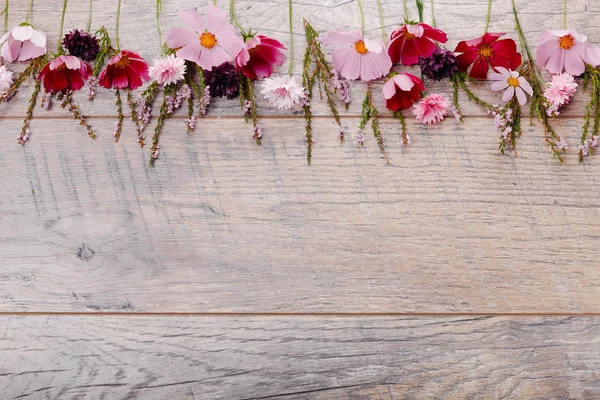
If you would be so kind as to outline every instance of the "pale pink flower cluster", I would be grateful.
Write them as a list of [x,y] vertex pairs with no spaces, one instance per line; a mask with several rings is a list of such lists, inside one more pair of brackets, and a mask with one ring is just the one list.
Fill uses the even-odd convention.
[[204,89],[202,96],[200,100],[200,114],[202,115],[206,115],[209,106],[211,101],[210,88],[211,87],[207,86]]
[[52,93],[50,93],[46,92],[42,97],[41,106],[41,108],[48,110],[51,108],[52,102]]
[[0,95],[2,95],[6,93],[13,83],[13,75],[11,71],[7,69],[5,65],[1,65],[3,66],[0,66]]
[[498,105],[494,105],[494,109],[488,111],[488,113],[494,116],[494,120],[495,126],[502,136],[505,142],[509,144],[511,143],[509,136],[513,131],[512,123],[513,121],[512,109],[507,107],[500,109]]
[[261,139],[263,134],[261,125],[260,124],[256,124],[253,128],[253,138],[259,140],[257,139]]
[[421,124],[436,124],[444,119],[448,112],[450,105],[450,101],[444,94],[432,93],[418,102],[413,107],[412,113]]
[[286,109],[290,109],[297,105],[300,105],[306,97],[305,90],[296,77],[288,75],[284,75],[282,76],[276,76],[265,79],[263,83],[263,88],[261,92],[271,105],[275,106],[282,110]]
[[562,106],[570,103],[575,93],[578,86],[573,76],[567,73],[563,73],[561,74],[553,75],[552,78],[544,92],[544,96],[550,105],[547,109],[547,114],[550,116],[555,116],[559,114],[559,110]]
[[197,121],[197,117],[194,115],[193,115],[189,117],[187,121],[187,126],[188,132],[195,130]]
[[154,60],[154,65],[149,68],[149,76],[154,80],[161,85],[167,85],[174,84],[184,79],[184,77],[186,70],[185,60],[181,58],[177,58],[173,55],[169,55],[163,58]]
[[[147,105],[145,99],[141,95],[137,95],[134,101],[135,103],[135,114],[138,121],[138,133],[141,135],[145,128],[149,123],[151,119],[151,113],[152,109],[151,106]],[[141,137],[141,139],[145,139],[145,137]]]
[[355,142],[360,145],[363,145],[365,141],[365,138],[363,133],[361,129],[358,129],[356,134],[355,137]]
[[92,101],[95,97],[96,95],[96,91],[98,84],[98,80],[95,76],[91,76],[88,81],[88,100]]
[[186,83],[179,88],[175,94],[166,97],[167,109],[167,114],[172,115],[176,109],[180,108],[184,100],[189,99],[192,94],[191,89]]
[[555,148],[559,151],[566,151],[568,148],[568,144],[565,138],[561,136],[559,136],[558,140],[555,144]]
[[588,156],[590,152],[596,150],[599,144],[600,139],[599,136],[595,135],[593,136],[592,136],[591,140],[587,140],[579,146],[579,151],[582,157]]
[[337,94],[342,100],[346,104],[350,104],[351,102],[350,86],[348,80],[342,77],[337,70],[333,69],[331,71],[331,83]]

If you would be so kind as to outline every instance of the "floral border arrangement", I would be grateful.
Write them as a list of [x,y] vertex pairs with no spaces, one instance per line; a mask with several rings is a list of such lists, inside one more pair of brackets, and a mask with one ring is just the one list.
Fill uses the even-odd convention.
[[[5,63],[29,63],[24,71],[15,76],[6,65],[0,65],[0,105],[11,100],[25,81],[31,78],[35,83],[17,142],[23,145],[30,140],[30,122],[42,90],[41,107],[48,109],[56,101],[95,139],[96,132],[71,95],[87,86],[89,101],[93,101],[99,87],[114,91],[116,110],[114,137],[117,142],[122,132],[125,103],[135,124],[140,147],[146,144],[145,128],[152,123],[152,110],[161,98],[152,138],[149,163],[153,166],[160,153],[160,134],[165,123],[177,109],[187,106],[186,128],[189,134],[196,128],[197,120],[207,114],[213,97],[239,98],[242,116],[252,125],[252,137],[259,145],[263,136],[256,99],[257,89],[271,106],[281,110],[302,109],[306,125],[307,161],[310,165],[314,141],[312,133],[312,104],[316,88],[321,99],[325,100],[337,126],[339,139],[343,142],[346,135],[337,107],[351,104],[350,81],[363,81],[367,85],[359,126],[354,138],[358,146],[365,143],[364,131],[370,123],[376,141],[386,159],[385,143],[373,94],[373,82],[381,81],[385,108],[391,111],[401,126],[403,145],[410,143],[403,110],[410,110],[419,124],[436,125],[450,115],[463,122],[459,101],[461,92],[492,116],[499,135],[499,150],[503,154],[509,149],[517,157],[517,141],[522,132],[522,107],[529,101],[530,121],[538,120],[544,130],[544,139],[555,157],[561,161],[568,148],[566,140],[554,130],[551,122],[572,99],[578,87],[591,88],[591,98],[586,106],[578,154],[579,162],[597,149],[599,143],[600,111],[600,48],[587,42],[587,37],[566,25],[567,0],[564,1],[563,29],[543,31],[536,48],[535,57],[523,33],[514,0],[512,6],[518,43],[504,34],[488,32],[492,1],[488,0],[486,25],[482,36],[459,42],[454,51],[445,47],[449,37],[436,25],[434,16],[431,26],[423,21],[423,0],[416,0],[419,21],[410,20],[404,0],[405,22],[387,37],[381,3],[377,2],[381,22],[382,40],[365,36],[363,4],[358,0],[361,18],[361,30],[335,29],[321,35],[304,19],[304,32],[306,40],[301,80],[292,75],[293,58],[287,74],[274,73],[285,64],[286,47],[277,40],[241,26],[236,19],[234,0],[230,0],[229,12],[212,4],[202,14],[196,10],[180,11],[178,16],[186,27],[170,28],[164,38],[160,23],[162,0],[156,1],[156,21],[162,56],[150,65],[136,52],[120,48],[119,23],[121,0],[117,0],[116,28],[113,41],[105,27],[91,33],[92,0],[86,29],[75,29],[63,36],[64,20],[68,1],[64,0],[56,53],[49,54],[45,34],[28,23],[33,1],[29,1],[25,22],[8,30],[9,0],[2,13],[6,33],[0,40],[0,56]],[[479,98],[469,87],[472,80],[492,80],[491,91],[503,93],[498,104],[491,104]],[[452,94],[427,92],[423,77],[435,81],[448,80],[452,85]],[[422,76],[393,71],[393,66],[419,66]],[[292,54],[292,4],[289,0],[290,50]],[[551,74],[548,82],[543,80],[541,69]],[[331,59],[325,54],[324,47],[331,48]],[[142,92],[136,91],[150,81]]]

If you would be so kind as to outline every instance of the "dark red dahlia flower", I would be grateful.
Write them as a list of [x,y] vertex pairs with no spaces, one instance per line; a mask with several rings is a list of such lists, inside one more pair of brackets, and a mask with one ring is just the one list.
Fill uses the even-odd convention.
[[90,77],[92,70],[91,66],[85,62],[74,56],[66,55],[62,55],[45,65],[37,78],[43,83],[45,91],[49,93],[52,92],[68,90],[75,91],[81,89],[84,85],[86,80]]
[[99,85],[105,88],[123,89],[128,88],[133,90],[141,86],[143,82],[149,79],[148,71],[149,69],[148,65],[140,55],[134,52],[123,50],[111,58],[106,68],[101,73],[99,77]]
[[80,58],[85,61],[89,62],[95,60],[100,51],[100,47],[96,37],[84,31],[75,29],[65,35],[62,43],[69,53],[69,54]]
[[400,73],[390,78],[383,86],[383,96],[384,94],[386,108],[392,111],[404,110],[410,108],[421,97],[422,93],[425,89],[423,82],[417,77],[411,74],[405,73]]
[[467,72],[472,64],[469,74],[472,78],[479,79],[486,79],[490,67],[503,67],[512,70],[516,70],[521,64],[521,56],[518,52],[516,42],[510,38],[499,40],[506,33],[485,33],[482,37],[458,43],[455,52],[463,54],[457,55],[458,66],[462,71]]
[[270,77],[273,72],[273,67],[282,65],[285,59],[283,51],[287,49],[277,40],[262,35],[258,35],[250,38],[244,44],[244,46],[236,58],[236,69],[241,71],[246,77],[252,80],[266,78]]
[[405,24],[399,29],[393,32],[390,37],[390,43],[388,47],[388,53],[393,63],[399,63],[410,66],[418,63],[420,57],[429,57],[437,48],[437,44],[434,42],[447,43],[447,35],[442,31],[432,27],[424,23],[417,24]]

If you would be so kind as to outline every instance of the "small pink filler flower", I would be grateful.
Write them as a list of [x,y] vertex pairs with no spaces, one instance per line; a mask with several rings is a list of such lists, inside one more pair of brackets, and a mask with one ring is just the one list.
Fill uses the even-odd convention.
[[488,79],[495,81],[490,88],[494,91],[500,91],[505,90],[502,101],[506,103],[508,102],[516,95],[520,105],[524,105],[527,101],[526,93],[532,95],[533,91],[529,83],[516,71],[509,70],[503,67],[498,67],[495,69],[499,72],[493,72],[488,75]]
[[363,36],[360,31],[344,31],[337,29],[328,33],[324,38],[323,43],[327,45],[339,45],[340,47],[334,50],[332,55],[335,68],[340,74],[344,78],[353,80],[360,79],[367,81],[378,79],[388,74],[392,66],[392,62],[386,50],[385,46],[381,41],[369,39]]
[[563,74],[554,75],[544,92],[544,96],[550,104],[551,112],[556,112],[563,105],[569,104],[576,91],[578,85],[575,81],[573,76],[564,72]]
[[205,25],[197,10],[189,10],[181,12],[177,15],[193,30],[181,28],[173,28],[167,33],[166,40],[169,47],[173,49],[178,49],[176,53],[177,57],[194,62],[207,71],[226,62],[233,62],[243,46],[243,40],[237,36],[235,28],[227,22],[227,13],[220,8],[212,5],[208,6]]
[[566,30],[547,30],[542,35],[536,50],[536,57],[539,64],[553,74],[559,74],[566,72],[575,76],[579,76],[585,72],[585,65],[588,64],[594,67],[600,64],[600,48],[587,43],[587,37],[570,28]]
[[6,33],[0,40],[1,47],[0,54],[6,61],[12,62],[17,61],[27,61],[46,54],[46,36],[43,32],[35,30],[31,25],[21,25],[15,27]]
[[174,84],[183,79],[186,69],[185,60],[181,58],[178,58],[173,55],[168,56],[160,59],[154,59],[154,65],[149,68],[149,76],[160,85],[165,85]]
[[432,93],[421,100],[413,106],[412,112],[416,117],[417,120],[422,124],[436,124],[444,119],[448,112],[450,105],[450,101],[444,94]]

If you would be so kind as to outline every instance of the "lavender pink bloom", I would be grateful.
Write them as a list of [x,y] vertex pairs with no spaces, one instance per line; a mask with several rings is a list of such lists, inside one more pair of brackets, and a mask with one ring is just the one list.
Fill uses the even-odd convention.
[[392,66],[392,62],[387,52],[384,44],[378,40],[374,40],[364,37],[360,31],[345,31],[337,29],[327,33],[322,42],[327,45],[335,45],[339,47],[334,50],[332,55],[335,68],[340,74],[344,78],[353,80],[360,79],[367,81],[378,79],[388,74]]
[[248,39],[243,45],[242,49],[236,57],[236,67],[247,77],[253,80],[266,78],[270,77],[273,72],[274,66],[280,67],[284,63],[285,57],[283,51],[287,49],[277,40],[262,35],[258,35]]
[[587,43],[587,37],[572,29],[565,30],[547,30],[542,35],[536,50],[536,55],[539,65],[546,69],[553,74],[559,74],[566,72],[575,76],[579,76],[585,72],[585,65],[588,64],[594,67],[600,64],[600,48],[591,44]]
[[15,27],[6,33],[0,40],[1,47],[0,54],[6,61],[12,62],[17,61],[27,61],[45,55],[47,50],[46,43],[46,36],[43,32],[36,30],[30,25],[22,25]]
[[495,81],[490,88],[494,91],[505,91],[501,100],[505,103],[509,101],[516,95],[520,105],[524,105],[527,101],[527,97],[525,93],[529,94],[531,96],[533,92],[532,88],[524,77],[520,76],[519,72],[510,70],[503,67],[497,67],[495,72],[489,74],[488,79]]
[[243,46],[243,40],[237,36],[235,28],[227,22],[227,13],[219,7],[213,6],[208,6],[205,24],[197,10],[189,10],[181,12],[177,15],[192,29],[173,28],[167,33],[166,40],[169,47],[173,49],[178,49],[176,53],[177,57],[194,62],[207,71],[226,62],[233,62]]

